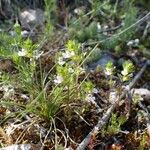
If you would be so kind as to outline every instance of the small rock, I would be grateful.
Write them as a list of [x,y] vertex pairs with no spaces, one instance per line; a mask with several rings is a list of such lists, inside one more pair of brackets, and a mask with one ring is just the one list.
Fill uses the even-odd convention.
[[131,93],[134,95],[132,96],[139,95],[142,99],[143,100],[149,103],[150,105],[150,90],[143,88],[135,89],[137,88],[133,89],[132,88]]
[[27,9],[20,13],[19,18],[20,21],[22,26],[27,29],[32,29],[36,26],[43,26],[44,22],[44,12],[40,9],[35,9],[37,10],[31,9]]

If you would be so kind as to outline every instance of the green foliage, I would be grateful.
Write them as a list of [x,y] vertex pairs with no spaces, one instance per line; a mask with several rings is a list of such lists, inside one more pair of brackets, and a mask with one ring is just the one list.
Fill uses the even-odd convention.
[[72,25],[69,30],[70,34],[72,37],[73,38],[77,39],[79,42],[83,42],[88,40],[91,39],[96,39],[97,33],[97,23],[93,21],[94,22],[91,22],[88,26],[84,26],[82,23],[82,21],[80,22],[78,22]]
[[[49,79],[46,83],[42,90],[41,90],[37,88],[35,90],[34,85],[35,87],[38,85],[35,85],[31,77],[31,72],[28,72],[29,68],[26,68],[22,66],[22,71],[20,68],[20,73],[19,77],[21,78],[22,82],[22,84],[26,85],[26,88],[30,86],[30,90],[32,87],[32,91],[28,91],[30,92],[31,102],[28,104],[26,106],[27,111],[32,112],[38,115],[42,116],[47,120],[51,119],[56,113],[59,109],[61,105],[65,104],[69,104],[71,102],[75,102],[79,100],[84,100],[86,96],[93,89],[93,85],[90,81],[86,82],[78,83],[78,78],[82,71],[85,71],[81,68],[80,63],[81,63],[83,59],[83,55],[81,52],[80,48],[80,44],[75,41],[69,40],[66,45],[65,51],[62,52],[58,52],[56,58],[56,75],[54,75],[48,78]],[[47,92],[46,88],[48,83],[52,83],[51,87],[53,89],[47,93]],[[28,65],[31,66],[31,64]],[[33,108],[34,105],[34,110]]]
[[80,49],[80,44],[79,44],[75,41],[69,40],[66,45],[67,50],[70,51],[75,52],[77,55]]
[[125,61],[123,64],[123,70],[121,71],[122,77],[122,81],[128,81],[133,75],[134,70],[135,72],[135,68],[132,62],[130,61]]
[[113,75],[115,72],[115,68],[116,70],[115,66],[114,66],[112,61],[110,61],[106,64],[105,68],[107,76],[108,75]]
[[[63,87],[67,88],[66,89],[67,94],[65,95],[68,95],[67,100],[67,102],[76,100],[81,99],[80,95],[81,96],[85,97],[85,93],[88,93],[91,88],[92,84],[88,82],[85,82],[81,84],[83,85],[78,85],[78,79],[79,75],[85,70],[80,65],[82,61],[84,58],[83,54],[81,52],[80,48],[80,44],[74,41],[68,41],[67,45],[66,43],[66,48],[65,52],[60,52],[58,55],[58,65],[56,66],[57,70],[57,77],[58,77],[56,81],[59,79],[61,80],[55,83],[60,84],[58,87],[58,88]],[[65,93],[64,90],[63,93]],[[61,97],[63,97],[62,95]]]
[[46,15],[45,13],[46,17],[46,20],[49,24],[52,20],[52,13],[54,13],[56,9],[56,1],[54,0],[44,0],[45,6],[45,11]]
[[120,50],[116,52],[119,52],[123,50],[123,48],[120,48],[118,49],[116,47],[119,46],[123,47],[128,40],[132,39],[135,34],[135,27],[131,27],[130,29],[131,24],[132,26],[136,21],[137,12],[137,8],[135,8],[132,4],[131,2],[131,5],[127,4],[125,5],[126,7],[124,10],[124,15],[121,17],[125,18],[123,20],[123,24],[122,22],[123,26],[115,33],[117,35],[105,41],[103,45],[105,49],[106,48],[109,49],[116,48],[116,51],[117,50]]
[[135,0],[134,1],[133,0],[134,4],[138,6],[139,5],[143,7],[147,10],[149,11],[150,1],[144,0],[137,0],[139,1]]
[[[13,28],[15,32],[14,37],[10,38],[10,36],[4,36],[1,38],[8,38],[7,43],[9,50],[13,53],[7,52],[5,55],[9,54],[14,63],[17,70],[18,71],[14,79],[8,74],[7,75],[4,73],[1,79],[5,82],[7,78],[7,83],[11,83],[12,85],[16,85],[16,88],[20,88],[27,92],[30,97],[30,101],[26,104],[25,109],[26,112],[32,112],[43,117],[48,120],[56,114],[62,104],[73,102],[79,100],[85,99],[87,93],[89,93],[93,86],[90,82],[86,82],[78,83],[78,76],[85,70],[81,67],[81,63],[85,56],[81,52],[81,47],[79,43],[73,40],[69,40],[66,45],[65,51],[57,53],[56,60],[56,74],[50,76],[41,72],[42,80],[41,84],[35,82],[34,76],[36,69],[36,61],[35,52],[38,47],[37,45],[32,43],[32,42],[29,38],[25,39],[22,38],[20,26],[17,21]],[[44,36],[47,38],[50,34],[52,27],[49,21],[45,29],[50,32]],[[49,5],[53,2],[45,1],[47,10],[54,6]],[[47,87],[51,82],[51,91],[47,92]],[[5,45],[1,45],[1,51],[4,55],[3,51]]]
[[1,41],[0,39],[0,54],[1,56],[5,56],[9,57],[13,52],[14,45],[12,45],[12,44],[14,40],[11,36],[3,32],[1,32],[0,37]]
[[[138,9],[135,7],[133,3],[127,0],[123,2],[123,5],[120,9],[119,6],[120,5],[119,1],[116,1],[116,4],[112,3],[108,0],[109,1],[90,1],[92,8],[91,6],[92,11],[79,17],[77,21],[74,21],[74,17],[70,22],[74,22],[70,25],[69,31],[71,36],[76,39],[80,42],[86,42],[90,43],[92,41],[96,41],[100,42],[103,41],[100,45],[102,49],[115,49],[117,53],[118,53],[122,52],[123,48],[128,40],[132,39],[134,37],[135,33],[135,27],[129,27],[132,25],[136,22],[137,13]],[[103,18],[109,18],[115,21],[116,20],[123,20],[122,25],[119,29],[113,32],[113,34],[109,35],[105,34],[101,28],[99,29],[98,25],[99,23],[101,27],[106,25],[106,22],[108,22],[108,27],[110,23]],[[90,16],[92,18],[97,17],[97,19],[95,19],[91,22],[89,24],[89,20]]]
[[[127,10],[126,8],[126,11],[124,21],[124,25],[121,29],[120,32],[123,30],[127,29],[129,27],[136,22],[137,12],[137,7],[136,9],[133,5],[129,5],[128,8]],[[131,27],[133,28],[128,29],[126,33],[125,31],[124,33],[120,35],[120,37],[122,41],[122,42],[126,42],[126,41],[131,39],[135,33],[135,27]]]
[[[93,84],[91,82],[87,81],[81,82],[83,83],[78,83],[78,79],[80,74],[84,71],[80,64],[84,58],[83,54],[81,53],[81,49],[80,44],[75,41],[69,40],[66,45],[65,51],[57,53],[56,60],[56,75],[49,76],[47,82],[43,83],[47,77],[47,74],[44,75],[42,79],[42,85],[39,85],[34,82],[35,64],[34,52],[36,47],[29,39],[23,41],[17,42],[18,44],[17,46],[21,48],[27,49],[27,51],[21,53],[22,54],[23,53],[23,55],[18,55],[19,51],[13,53],[12,57],[15,62],[17,70],[20,71],[16,74],[17,78],[14,79],[13,81],[11,77],[6,78],[6,76],[3,76],[2,80],[7,80],[5,79],[11,80],[12,85],[16,84],[18,88],[19,87],[24,89],[23,90],[27,91],[30,96],[30,102],[26,104],[25,109],[26,112],[31,112],[38,115],[43,117],[47,120],[50,120],[56,113],[60,108],[60,106],[64,104],[68,104],[71,102],[76,102],[76,101],[85,99],[86,95],[91,92],[93,88]],[[52,90],[48,92],[47,91],[47,86],[50,82]]]
[[147,148],[148,142],[148,138],[149,138],[147,134],[146,133],[145,131],[140,137],[140,143],[138,149],[139,150],[145,150],[146,146]]
[[17,22],[14,26],[14,30],[15,32],[14,37],[9,36],[11,35],[4,34],[1,38],[2,43],[8,43],[4,45],[1,45],[1,49],[0,54],[1,55],[7,58],[8,57],[13,61],[16,69],[17,69],[17,73],[13,74],[3,72],[1,76],[1,82],[5,85],[11,85],[23,90],[29,92],[29,94],[31,98],[35,97],[36,94],[41,93],[38,91],[38,87],[34,82],[33,75],[35,71],[35,59],[33,54],[37,47],[37,45],[32,43],[33,42],[29,39],[23,39],[21,33],[21,28],[19,24]]
[[34,109],[32,109],[33,112],[40,115],[49,120],[50,118],[54,116],[59,109],[61,105],[65,104],[69,104],[71,102],[75,102],[79,100],[85,99],[86,95],[93,89],[93,84],[90,82],[84,82],[81,84],[78,83],[78,78],[82,71],[83,71],[80,65],[80,64],[83,59],[82,53],[80,51],[80,44],[79,44],[75,41],[73,41],[69,40],[66,45],[65,51],[63,52],[59,52],[57,55],[56,59],[58,63],[56,65],[56,77],[55,75],[51,78],[49,78],[49,81],[53,82],[52,90],[48,93],[43,89],[32,102],[28,105],[28,109],[33,107],[34,104]]
[[103,131],[103,134],[106,135],[111,135],[109,136],[119,133],[121,130],[121,125],[122,125],[126,122],[127,118],[124,116],[119,116],[118,118],[117,114],[112,114],[112,116],[108,125],[105,131]]
[[[36,53],[43,48],[42,51],[46,52],[42,44],[50,39],[55,38],[54,31],[55,24],[57,19],[56,15],[57,7],[57,1],[53,0],[44,0],[45,5],[45,25],[42,30],[43,34],[39,38],[38,44],[32,42],[31,38],[23,38],[21,32],[22,31],[21,27],[17,21],[13,27],[14,33],[10,36],[9,34],[2,31],[0,35],[0,56],[7,59],[8,58],[14,63],[15,71],[11,73],[9,72],[1,71],[0,78],[1,85],[5,87],[6,91],[4,91],[5,97],[1,97],[0,105],[8,107],[20,108],[15,112],[18,116],[22,116],[27,113],[32,113],[43,118],[47,121],[53,121],[53,118],[62,108],[64,113],[68,113],[67,117],[68,121],[72,116],[72,107],[68,104],[75,103],[81,103],[82,105],[83,100],[94,99],[96,98],[91,94],[95,86],[92,82],[88,80],[88,75],[83,67],[84,63],[99,59],[102,55],[102,50],[108,49],[106,50],[112,49],[119,53],[126,48],[126,42],[133,38],[135,35],[135,27],[133,26],[137,19],[136,19],[138,10],[135,4],[139,4],[134,0],[130,1],[130,0],[121,1],[117,0],[113,1],[109,0],[89,0],[87,9],[83,8],[80,12],[75,14],[71,12],[68,14],[68,28],[64,28],[69,32],[69,38],[74,40],[68,40],[64,47],[56,53],[55,58],[54,72],[42,70],[44,66],[42,63],[40,67],[38,66]],[[121,132],[121,126],[126,122],[127,118],[124,116],[119,116],[116,114],[112,114],[110,121],[103,129],[102,134],[110,136]],[[109,80],[104,78],[108,76],[103,77],[103,74],[96,74],[101,71],[99,67],[93,75],[100,79],[104,83],[108,82],[111,88],[114,82],[113,75],[117,70],[111,61],[109,61],[103,70],[105,74],[109,76]],[[125,61],[122,65],[123,69],[120,75],[122,82],[129,81],[133,75],[135,68],[131,61]],[[14,94],[15,90],[20,90],[19,94],[23,92],[27,93],[29,99],[24,103],[15,102],[11,96]],[[147,136],[145,133],[140,136],[139,149],[144,149],[146,145]],[[88,106],[83,105],[77,108],[80,113],[84,116],[84,114],[88,108]],[[62,145],[57,143],[57,136],[55,139],[55,149],[64,149]],[[123,24],[121,27],[107,32],[107,29]],[[136,105],[140,101],[139,97],[133,97],[133,101]],[[146,46],[146,47],[139,46],[143,51],[149,46],[148,41],[144,41]],[[88,45],[93,45],[92,42],[95,44],[100,43],[97,48],[93,48],[93,46],[85,47]],[[84,50],[88,50],[85,53],[82,51],[81,42],[85,44]],[[84,3],[78,0],[75,5]],[[92,124],[95,123],[97,115],[96,117],[95,115]],[[107,96],[108,91],[105,88],[106,93],[103,97]],[[80,80],[81,75],[85,76],[85,78]],[[60,42],[62,47],[62,42],[56,40],[56,44]],[[37,72],[39,72],[39,77],[35,77]],[[145,1],[140,1],[143,5],[145,5]],[[90,57],[87,60],[88,53]],[[98,87],[102,88],[100,83]],[[99,98],[99,92],[96,96]],[[59,131],[63,136],[63,132]],[[64,133],[64,137],[68,134]],[[64,9],[69,10],[69,7]],[[15,10],[21,9],[19,7]],[[64,35],[68,34],[66,31]],[[26,4],[27,0],[25,0]],[[75,7],[71,7],[71,9]]]
[[102,50],[100,48],[96,48],[94,49],[90,48],[90,52],[91,50],[92,52],[88,58],[86,58],[85,64],[89,63],[89,64],[93,62],[97,62],[95,61],[99,60],[99,58],[100,58],[102,54]]

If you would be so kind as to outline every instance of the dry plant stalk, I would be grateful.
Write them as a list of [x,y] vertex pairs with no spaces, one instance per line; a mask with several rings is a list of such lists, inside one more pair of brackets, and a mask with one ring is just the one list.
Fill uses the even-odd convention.
[[9,145],[13,144],[13,141],[10,135],[9,137],[1,127],[0,128],[0,142],[1,140],[4,144]]

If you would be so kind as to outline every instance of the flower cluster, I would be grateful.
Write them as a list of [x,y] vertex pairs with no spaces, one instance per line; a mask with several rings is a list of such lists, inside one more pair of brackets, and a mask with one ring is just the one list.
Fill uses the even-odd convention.
[[104,73],[109,76],[109,75],[113,75],[115,71],[116,67],[113,65],[112,61],[110,61],[106,64],[105,68]]
[[139,39],[134,39],[136,40],[130,40],[127,44],[127,46],[132,47],[137,47],[139,44]]
[[18,56],[23,57],[27,56],[28,53],[26,49],[22,48],[19,52],[18,50]]
[[63,82],[63,81],[66,82],[68,81],[71,82],[74,80],[75,80],[75,76],[81,72],[83,71],[82,67],[79,66],[81,65],[79,65],[81,61],[81,54],[79,54],[80,49],[80,45],[74,41],[70,40],[69,40],[66,45],[66,49],[62,52],[62,51],[58,53],[57,58],[57,62],[58,60],[57,64],[58,64],[56,68],[57,68],[57,75],[55,79],[54,78],[54,83],[57,84],[59,84]]
[[58,74],[54,80],[54,82],[56,85],[62,83],[63,81],[63,77],[59,75]]
[[66,51],[63,53],[61,53],[61,55],[58,59],[58,64],[60,65],[64,65],[68,59],[70,59],[76,54],[72,51]]
[[80,44],[74,41],[70,40],[69,40],[66,45],[66,46],[65,50],[58,52],[56,58],[57,58],[56,69],[56,76],[55,76],[53,81],[54,85],[54,91],[53,95],[57,94],[58,91],[59,93],[60,99],[70,100],[83,99],[83,100],[88,99],[92,99],[92,97],[90,97],[90,94],[93,88],[93,84],[90,82],[86,81],[82,82],[82,84],[78,82],[79,76],[81,73],[85,72],[84,68],[82,68],[81,64],[83,60],[84,56],[80,49]]
[[128,81],[133,75],[134,70],[134,66],[132,62],[130,61],[125,61],[123,64],[123,70],[121,71],[122,77],[123,82],[124,81]]

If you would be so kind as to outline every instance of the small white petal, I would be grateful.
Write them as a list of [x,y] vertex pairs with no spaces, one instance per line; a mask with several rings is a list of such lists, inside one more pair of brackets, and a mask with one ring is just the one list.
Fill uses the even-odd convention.
[[104,29],[108,29],[108,25],[106,25],[102,28]]
[[99,32],[102,28],[99,22],[97,24],[97,29]]
[[94,87],[92,92],[94,93],[98,93],[99,92],[98,89],[95,88]]
[[76,54],[72,51],[73,52],[67,51],[66,52],[62,54],[63,58],[65,58],[66,59],[71,57],[75,55]]
[[128,42],[127,45],[128,46],[132,46],[134,43],[134,41],[132,40]]
[[104,72],[107,76],[108,74],[108,76],[113,74],[112,69],[105,69]]
[[21,98],[25,100],[29,100],[29,97],[27,95],[23,94],[21,94]]
[[69,73],[73,73],[75,71],[71,68],[69,68],[68,71]]
[[127,73],[129,73],[127,69],[123,69],[125,70],[121,71],[121,74],[125,76],[129,74]]
[[134,40],[135,44],[139,44],[139,39],[136,39]]
[[15,92],[14,88],[11,86],[3,86],[4,93],[3,98],[6,99],[10,99],[14,96]]
[[65,63],[65,62],[62,57],[59,57],[58,60],[58,64],[60,65],[64,65]]
[[54,81],[55,84],[59,84],[62,83],[63,79],[61,76],[56,76],[56,79]]
[[25,30],[21,31],[22,38],[23,37],[28,37],[30,33],[31,32],[26,31],[28,30]]
[[90,102],[95,103],[95,98],[92,94],[88,94],[86,98],[85,99]]
[[16,32],[14,31],[9,31],[9,34],[14,37],[16,34]]
[[21,56],[22,57],[27,55],[27,51],[24,49],[22,49],[22,50],[18,52],[18,56]]

